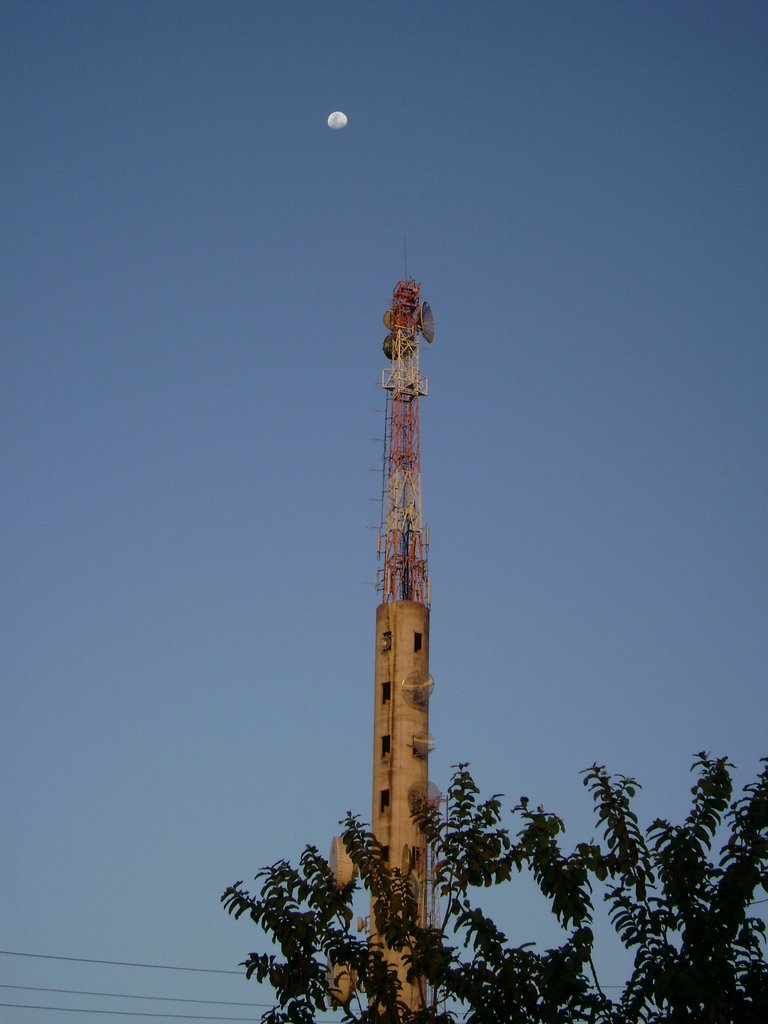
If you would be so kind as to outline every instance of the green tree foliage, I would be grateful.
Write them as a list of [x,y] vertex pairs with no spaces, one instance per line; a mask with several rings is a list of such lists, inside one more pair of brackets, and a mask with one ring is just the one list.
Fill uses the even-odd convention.
[[[658,819],[644,833],[631,804],[639,785],[631,778],[610,775],[598,764],[585,772],[583,781],[593,798],[600,840],[580,843],[569,853],[562,850],[563,821],[522,797],[513,811],[519,831],[503,826],[500,796],[483,800],[466,765],[456,766],[443,807],[426,803],[414,813],[431,849],[438,918],[422,926],[409,879],[382,862],[380,845],[356,816],[344,819],[343,841],[356,869],[356,880],[339,889],[326,860],[309,845],[295,867],[283,859],[258,873],[256,896],[236,883],[221,896],[226,910],[237,919],[246,914],[271,941],[273,952],[251,953],[244,963],[248,977],[272,984],[276,1005],[264,1015],[267,1024],[309,1024],[330,1007],[327,964],[345,965],[357,982],[351,996],[336,1007],[344,1020],[385,1024],[543,1024],[667,1022],[698,1024],[766,1024],[768,1020],[768,972],[765,925],[752,906],[768,888],[768,758],[757,780],[733,801],[730,763],[701,754],[695,758],[692,807],[682,826]],[[478,890],[507,882],[520,872],[530,872],[562,930],[562,944],[539,952],[532,943],[515,946],[478,905]],[[634,954],[633,970],[621,993],[609,998],[600,986],[593,960],[594,894],[606,900],[611,921],[623,945]],[[392,949],[401,951],[411,977],[424,987],[425,1008],[413,1013],[400,1000],[397,973],[375,946],[353,929],[352,899],[361,886],[370,894],[377,931]]]

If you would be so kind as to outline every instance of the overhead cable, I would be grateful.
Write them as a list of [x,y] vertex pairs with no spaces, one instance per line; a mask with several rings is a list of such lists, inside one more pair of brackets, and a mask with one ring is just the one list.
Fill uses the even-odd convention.
[[[195,1020],[199,1021],[222,1022],[242,1022],[248,1024],[257,1018],[249,1017],[206,1016],[199,1015],[112,1010],[85,1008],[52,1006],[25,1004],[17,1004],[0,1002],[0,1007],[80,1013],[116,1015],[150,1018]],[[339,1018],[333,1021],[326,1021],[326,1024],[343,1024]]]
[[29,991],[60,994],[90,996],[109,998],[131,999],[199,1004],[267,1008],[271,1007],[274,1003],[259,1003],[224,1000],[213,1000],[166,996],[142,995],[97,991],[17,985],[0,983],[0,989],[9,989],[21,991]]
[[97,1014],[119,1015],[137,1017],[170,1018],[192,1020],[219,1021],[236,1021],[245,1022],[252,1021],[256,1018],[236,1017],[203,1016],[183,1014],[159,1013],[136,1011],[108,1010],[88,1008],[63,1007],[25,1004],[16,1004],[0,1002],[0,1007],[4,1007],[65,1012]]
[[170,965],[149,963],[125,962],[67,956],[0,950],[0,955],[6,955],[23,957],[106,965],[191,972],[221,974],[244,976],[244,972],[231,970]]

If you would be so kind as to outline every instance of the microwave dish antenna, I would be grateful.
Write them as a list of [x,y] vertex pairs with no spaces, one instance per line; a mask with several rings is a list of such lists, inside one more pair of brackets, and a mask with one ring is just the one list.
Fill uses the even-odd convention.
[[418,671],[413,671],[402,680],[402,697],[409,706],[420,709],[426,708],[434,688],[434,681],[431,675],[423,674]]
[[424,783],[415,783],[409,789],[407,797],[409,806],[412,812],[426,804],[434,807],[438,806],[443,798],[440,788],[432,781]]
[[418,312],[417,323],[418,329],[429,344],[433,343],[435,336],[435,320],[431,307],[427,301],[423,301],[420,306]]

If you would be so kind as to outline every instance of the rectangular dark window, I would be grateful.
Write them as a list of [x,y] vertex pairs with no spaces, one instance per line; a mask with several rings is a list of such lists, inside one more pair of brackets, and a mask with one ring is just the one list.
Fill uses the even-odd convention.
[[390,735],[384,735],[381,739],[381,756],[384,757],[389,755],[391,751],[391,739]]
[[381,847],[381,858],[384,863],[387,863],[389,860],[389,845],[385,845]]
[[414,632],[414,652],[419,652],[422,648],[422,641],[423,637],[422,633]]
[[387,681],[382,683],[382,703],[386,703],[391,700],[391,682]]
[[419,866],[421,855],[421,849],[415,846],[411,848],[411,862],[414,869]]
[[382,812],[387,809],[390,805],[390,793],[389,789],[385,789],[380,791],[380,811]]

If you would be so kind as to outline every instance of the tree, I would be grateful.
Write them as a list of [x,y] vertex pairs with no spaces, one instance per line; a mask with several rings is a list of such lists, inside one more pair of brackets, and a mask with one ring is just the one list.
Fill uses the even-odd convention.
[[[265,1024],[308,1024],[331,1006],[326,965],[344,965],[357,984],[338,1006],[344,1020],[385,1024],[449,1024],[462,1018],[472,1024],[551,1024],[558,1022],[765,1024],[768,1019],[768,972],[765,922],[751,910],[757,895],[768,892],[768,758],[763,760],[761,773],[735,801],[729,761],[700,753],[695,760],[691,810],[681,826],[658,818],[643,832],[631,804],[639,784],[595,765],[583,773],[583,782],[592,795],[601,842],[581,842],[568,854],[560,848],[563,820],[522,798],[512,811],[520,826],[515,835],[502,822],[502,802],[498,794],[483,800],[466,764],[456,765],[443,808],[425,802],[414,813],[433,855],[432,881],[441,913],[425,927],[421,924],[409,879],[383,863],[378,842],[355,815],[344,818],[343,842],[356,868],[356,880],[339,889],[328,863],[313,846],[306,846],[296,867],[283,859],[257,873],[258,892],[252,896],[239,882],[225,890],[221,901],[233,917],[250,916],[280,952],[251,953],[243,963],[248,977],[271,983],[277,1004],[264,1015]],[[532,943],[515,946],[477,904],[477,889],[506,883],[523,870],[531,873],[563,930],[562,944],[539,952]],[[607,903],[612,924],[625,947],[634,953],[634,966],[621,994],[610,999],[601,988],[593,960],[593,897],[597,891]],[[354,893],[361,885],[370,895],[377,928],[391,949],[401,951],[410,975],[424,985],[425,1009],[410,1012],[399,1000],[397,975],[380,950],[352,929]]]

